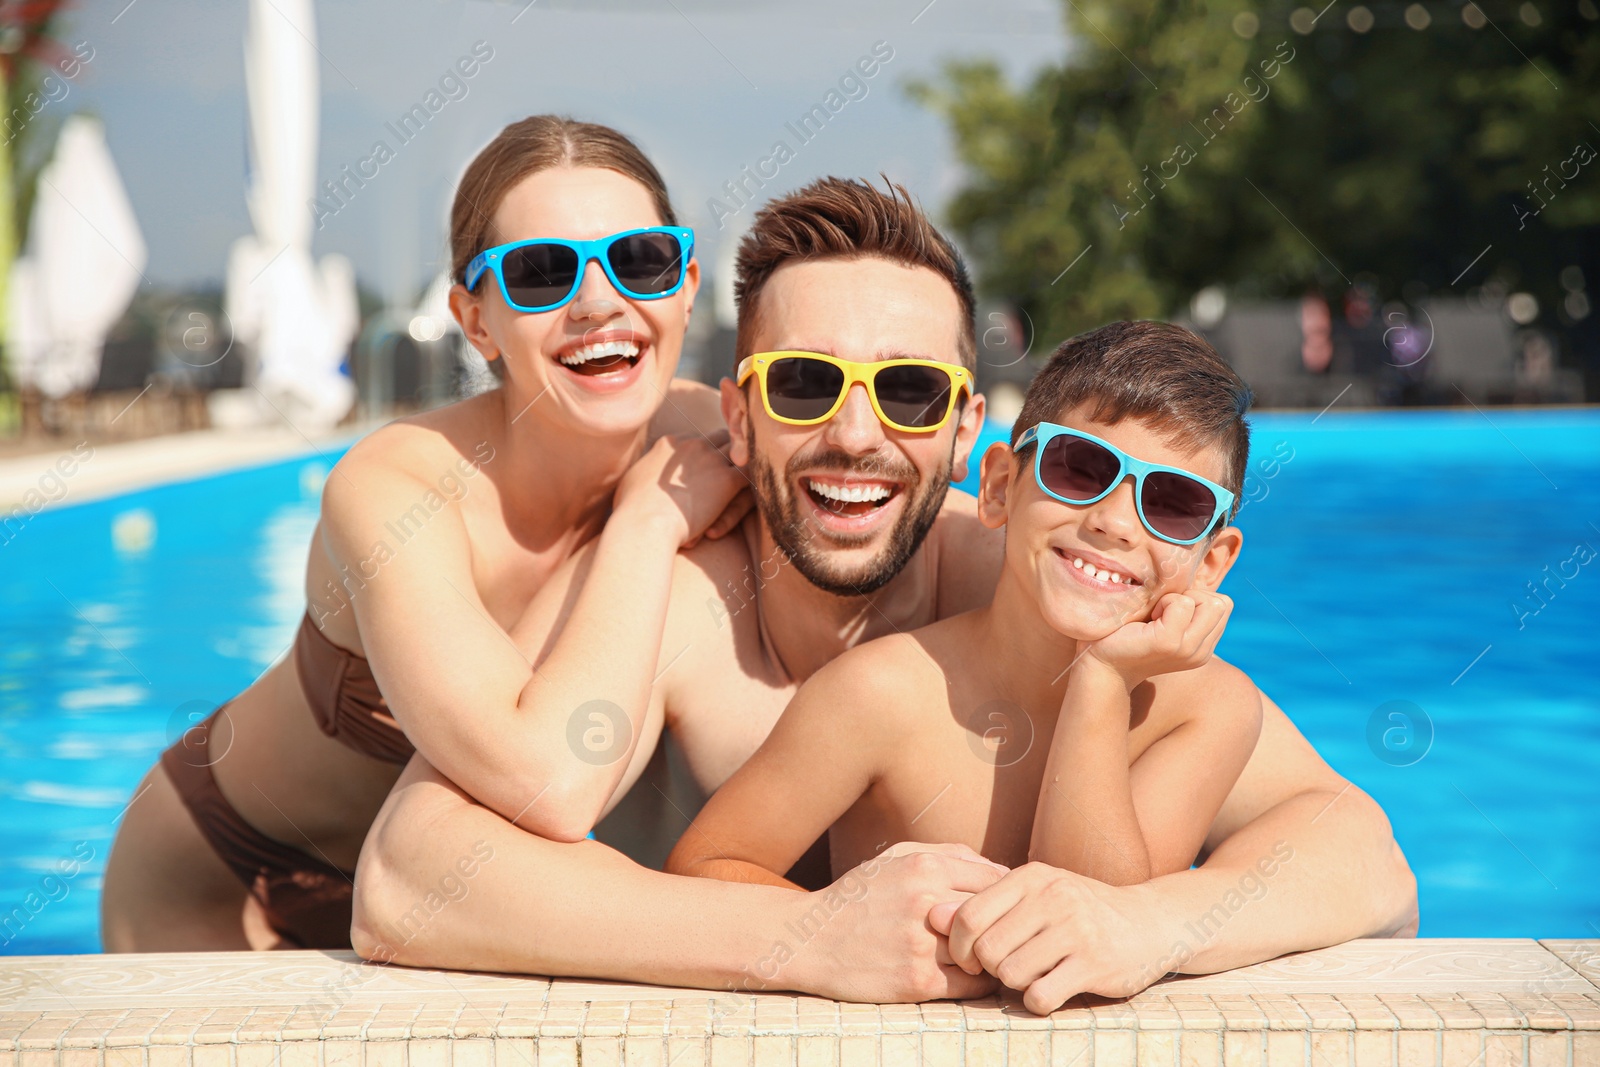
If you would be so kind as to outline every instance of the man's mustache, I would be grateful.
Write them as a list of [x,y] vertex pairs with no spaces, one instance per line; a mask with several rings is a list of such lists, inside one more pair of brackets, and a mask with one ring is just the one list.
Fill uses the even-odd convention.
[[807,456],[796,456],[788,463],[788,474],[792,477],[802,471],[820,471],[844,473],[898,482],[908,486],[916,484],[920,479],[917,469],[910,463],[881,458],[875,455],[863,456],[854,456],[839,450],[830,450]]

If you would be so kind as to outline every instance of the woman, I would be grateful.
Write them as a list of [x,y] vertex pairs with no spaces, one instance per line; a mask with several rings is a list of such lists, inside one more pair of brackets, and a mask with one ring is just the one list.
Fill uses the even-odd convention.
[[[612,722],[615,750],[599,761],[568,742],[613,707],[641,707],[649,679],[597,678],[579,660],[603,647],[647,648],[655,663],[676,549],[701,535],[721,536],[746,510],[742,477],[702,435],[662,440],[645,452],[652,431],[718,424],[712,391],[671,383],[699,280],[691,232],[679,227],[657,170],[625,136],[605,127],[541,115],[510,125],[472,162],[457,192],[451,216],[452,309],[468,340],[494,367],[502,388],[382,427],[353,446],[328,478],[307,571],[308,611],[289,655],[161,756],[124,817],[107,866],[101,932],[107,951],[349,946],[351,874],[369,826],[414,747],[482,802],[534,831],[578,838],[639,773],[662,724]],[[557,641],[548,649],[516,626],[538,589],[574,550],[598,535],[593,563]],[[629,612],[604,611],[625,597]]]

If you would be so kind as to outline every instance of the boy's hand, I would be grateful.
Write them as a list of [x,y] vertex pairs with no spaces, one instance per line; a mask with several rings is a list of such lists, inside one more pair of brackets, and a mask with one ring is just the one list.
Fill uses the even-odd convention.
[[1232,599],[1219,593],[1191,590],[1184,593],[1168,593],[1157,602],[1149,621],[1126,623],[1107,636],[1091,644],[1086,656],[1116,672],[1130,690],[1150,677],[1198,668],[1209,660],[1222,634],[1233,605]]
[[621,478],[614,495],[614,514],[621,516],[652,516],[664,522],[673,532],[678,545],[689,548],[703,536],[720,537],[737,525],[754,505],[746,477],[727,459],[728,437],[725,429],[711,438],[696,436],[667,436],[658,439]]
[[1180,961],[1170,956],[1179,931],[1145,886],[1112,887],[1081,875],[1036,862],[1020,867],[961,904],[945,903],[933,907],[928,920],[934,930],[948,935],[951,960],[968,973],[991,973],[1007,986],[1024,992],[1024,1005],[1034,1014],[1047,1015],[1083,991],[1109,997],[1132,996],[1163,976]]

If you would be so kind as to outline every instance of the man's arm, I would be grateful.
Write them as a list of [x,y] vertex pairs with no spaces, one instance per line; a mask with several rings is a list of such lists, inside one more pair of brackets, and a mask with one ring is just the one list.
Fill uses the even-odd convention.
[[[835,897],[675,876],[647,870],[597,842],[557,843],[531,835],[472,801],[419,757],[415,757],[379,814],[357,865],[352,941],[366,959],[407,965],[615,979],[743,990],[796,989],[844,1000],[895,1002],[982,995],[993,989],[992,980],[967,975],[949,964],[940,939],[926,927],[931,905],[982,890],[999,876],[992,866],[963,858],[954,847],[868,861],[834,884]],[[793,944],[796,927],[816,931],[804,944]]]
[[[1219,813],[1207,845],[1210,851],[1202,866],[1134,886],[1114,887],[1042,864],[1028,864],[957,908],[942,905],[929,916],[936,929],[950,929],[951,958],[970,971],[982,966],[1012,988],[1024,989],[1026,1006],[1044,1014],[1084,990],[1108,996],[1129,996],[1169,973],[1210,973],[1359,937],[1415,935],[1417,920],[1415,882],[1382,810],[1366,795],[1332,771],[1276,705],[1263,694],[1263,731],[1249,762]],[[1012,933],[1020,928],[1040,932],[1026,937]]]

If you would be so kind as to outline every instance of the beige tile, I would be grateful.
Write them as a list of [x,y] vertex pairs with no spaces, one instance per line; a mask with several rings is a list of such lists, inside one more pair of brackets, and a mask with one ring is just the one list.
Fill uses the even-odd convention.
[[[379,1041],[367,1040],[362,1043],[363,1058],[361,1067],[407,1067],[407,1060],[405,1042],[397,1040],[385,1040]],[[242,1063],[237,1067],[245,1067]]]
[[[495,1055],[494,1042],[488,1039],[472,1038],[458,1038],[450,1042],[451,1054],[451,1067],[495,1067]],[[334,1067],[331,1063],[324,1067]]]
[[1001,1030],[978,1030],[967,1033],[965,1041],[965,1064],[969,1067],[1002,1067],[1006,1064],[1007,1034]]
[[1266,1062],[1269,1067],[1304,1067],[1309,1062],[1308,1053],[1308,1035],[1302,1030],[1269,1030],[1266,1034]]
[[1337,998],[1330,994],[1301,994],[1293,994],[1293,999],[1307,1017],[1313,1029],[1324,1030],[1353,1030],[1356,1025],[1354,1016]]
[[[575,1067],[579,1064],[578,1045],[576,1037],[542,1037],[535,1038],[538,1067]],[[692,1062],[698,1067],[703,1061],[703,1055],[701,1059],[691,1061],[685,1060],[686,1064]]]
[[626,1067],[666,1067],[666,1042],[664,1020],[658,1033],[648,1034],[630,1032],[624,1039],[624,1059]]
[[1174,1029],[1155,1030],[1140,1030],[1136,1036],[1136,1046],[1137,1064],[1141,1067],[1178,1067],[1178,1036]]
[[105,1051],[103,1060],[105,1067],[146,1067],[145,1061],[146,1051],[143,1047],[108,1047]]
[[1402,1031],[1397,1034],[1397,1051],[1398,1067],[1434,1067],[1441,1062],[1440,1041],[1441,1031]]
[[1248,995],[1213,995],[1210,1000],[1222,1016],[1226,1027],[1230,1030],[1267,1029],[1267,1018],[1261,1007]]
[[877,1034],[844,1034],[838,1041],[839,1067],[876,1067],[880,1060],[880,1044]]
[[1528,1067],[1567,1067],[1571,1042],[1571,1033],[1532,1033],[1528,1035]]
[[[1396,1067],[1396,1032],[1392,1029],[1357,1030],[1353,1035],[1354,1042],[1352,1063],[1358,1067]],[[1325,1067],[1314,1058],[1313,1063],[1314,1067]]]
[[[18,1056],[20,1067],[57,1067],[57,1053],[55,1048],[49,1049],[23,1049],[19,1051]],[[182,1067],[186,1067],[188,1051],[186,1047],[181,1050],[184,1058]],[[172,1067],[180,1067],[175,1063]]]
[[925,1067],[960,1067],[962,1059],[963,1038],[961,1034],[943,1031],[924,1030],[919,1036],[919,1042],[921,1061]]
[[[277,1067],[279,1048],[276,1042],[254,1042],[240,1044],[235,1047],[234,1054],[235,1067]],[[403,1060],[397,1067],[404,1067]],[[108,1059],[106,1067],[112,1067]]]
[[[353,1039],[340,1039],[336,1040],[324,1040],[321,1044],[323,1062],[322,1067],[362,1067],[363,1042]],[[194,1067],[203,1067],[197,1061]]]
[[1542,1030],[1570,1030],[1572,1025],[1568,1015],[1552,997],[1544,995],[1519,995],[1507,994],[1504,999],[1525,1017],[1529,1029]]
[[1586,1067],[1591,1064],[1600,1064],[1600,1031],[1573,1032],[1571,1063],[1576,1067]]
[[880,1042],[879,1053],[879,1062],[885,1067],[917,1067],[920,1063],[920,1046],[912,1035],[902,1034],[889,1035],[885,1034]]
[[1526,1034],[1487,1034],[1485,1038],[1483,1062],[1485,1067],[1521,1067],[1527,1062],[1526,1041]]
[[[1539,942],[1543,947],[1555,955],[1597,987],[1600,987],[1600,940],[1582,940],[1552,939]],[[1584,1065],[1575,1063],[1575,1067],[1584,1067]]]
[[1091,1067],[1094,1044],[1094,1033],[1088,1030],[1076,1029],[1074,1030],[1053,1030],[1050,1035],[1051,1063],[1052,1067]]
[[1137,1035],[1131,1030],[1098,1030],[1093,1033],[1094,1043],[1092,1057],[1093,1067],[1136,1067]]
[[1484,1028],[1484,1020],[1477,1010],[1463,1000],[1438,996],[1430,996],[1423,998],[1440,1018],[1445,1030],[1462,1029],[1480,1030]]
[[[802,1035],[796,1039],[796,1056],[797,1067],[839,1067],[839,1053],[838,1036]],[[668,1067],[682,1067],[675,1063]]]
[[449,1039],[427,1038],[406,1041],[407,1067],[450,1067]]
[[603,1003],[590,1005],[584,1019],[582,1033],[586,1040],[590,1037],[620,1037],[626,1030],[627,1004]]
[[1438,1014],[1422,997],[1414,994],[1391,994],[1379,992],[1377,996],[1380,1002],[1394,1014],[1401,1029],[1439,1029],[1443,1027],[1443,1023]]
[[[537,1067],[538,1059],[536,1038],[529,1036],[497,1037],[493,1043],[494,1047],[493,1060],[495,1067]],[[405,1043],[400,1043],[402,1050]]]
[[790,1034],[758,1034],[753,1038],[752,1061],[755,1067],[791,1067],[795,1059],[795,1038]]
[[1051,1033],[1047,1030],[1032,1029],[1024,1031],[1013,1030],[1008,1034],[1007,1063],[1011,1067],[1047,1067],[1051,1062]]
[[1219,1030],[1198,1028],[1190,1029],[1186,1026],[1183,1032],[1178,1035],[1179,1045],[1179,1067],[1223,1067],[1223,1037]]
[[57,1053],[59,1067],[101,1067],[101,1048],[64,1048]]
[[320,1067],[321,1059],[321,1051],[319,1043],[302,1041],[286,1042],[279,1045],[279,1067]]
[[1483,1017],[1485,1025],[1492,1029],[1524,1029],[1528,1023],[1526,1017],[1503,996],[1496,993],[1483,992],[1473,994],[1465,999],[1469,1005]]
[[[750,1057],[750,1037],[745,1032],[738,1035],[731,1033],[715,1033],[710,1040],[710,1067],[749,1067]],[[589,1067],[586,1060],[583,1067]]]
[[622,1067],[623,1059],[623,1039],[619,1036],[584,1036],[580,1042],[581,1059],[584,1067]]
[[1309,1053],[1308,1062],[1314,1067],[1345,1067],[1352,1059],[1355,1035],[1352,1030],[1318,1031],[1314,1030],[1309,1035]]
[[192,1067],[231,1067],[233,1045],[195,1045],[191,1051],[191,1061]]
[[1483,1032],[1446,1029],[1441,1033],[1441,1067],[1482,1067],[1484,1055]]
[[1224,1062],[1230,1067],[1262,1067],[1265,1063],[1265,1031],[1243,1031],[1229,1030],[1223,1034]]

